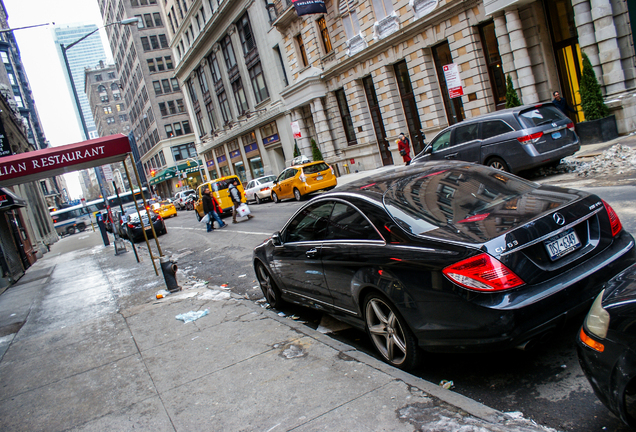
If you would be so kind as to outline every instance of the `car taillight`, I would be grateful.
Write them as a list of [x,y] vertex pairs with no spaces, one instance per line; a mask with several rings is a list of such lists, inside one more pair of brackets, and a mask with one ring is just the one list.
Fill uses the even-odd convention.
[[329,166],[331,171],[331,174],[334,175],[335,175],[335,174],[334,170],[332,166]]
[[270,190],[270,187],[263,187],[265,188],[261,188],[260,191],[262,192]]
[[485,253],[466,259],[443,269],[443,274],[456,283],[461,286],[472,290],[493,292],[494,291],[500,291],[518,287],[525,284],[525,282],[499,261]]
[[612,232],[612,236],[616,236],[622,229],[622,225],[618,216],[609,204],[603,200],[602,200],[609,217]]
[[128,227],[130,228],[134,228],[134,224],[132,223],[128,223]]
[[567,128],[573,132],[575,132],[575,126],[573,122],[571,122],[567,124]]
[[536,133],[519,137],[516,139],[521,143],[526,143],[530,142],[535,143],[543,136],[543,132],[538,132]]

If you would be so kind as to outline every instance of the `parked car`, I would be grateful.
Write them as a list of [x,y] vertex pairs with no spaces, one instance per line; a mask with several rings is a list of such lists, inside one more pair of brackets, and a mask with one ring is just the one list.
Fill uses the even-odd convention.
[[293,198],[299,201],[306,195],[323,190],[334,189],[337,185],[337,179],[332,168],[323,161],[316,161],[298,165],[294,165],[282,171],[276,179],[272,188],[271,197],[275,203],[279,203],[282,199]]
[[580,149],[579,139],[575,132],[575,124],[551,103],[524,106],[495,112],[460,122],[443,130],[412,160],[414,164],[434,160],[459,160],[478,163],[514,173],[544,165],[557,165],[562,158],[572,155]]
[[538,184],[490,167],[462,162],[431,162],[407,168],[395,169],[344,185],[307,202],[280,229],[253,251],[253,265],[263,293],[273,308],[287,301],[326,311],[355,327],[365,329],[385,362],[406,370],[416,365],[422,349],[442,352],[495,350],[530,346],[547,333],[559,328],[572,313],[586,311],[607,280],[636,261],[633,237],[623,229],[614,209],[594,194]]
[[585,320],[577,339],[577,348],[580,364],[596,395],[606,407],[633,429],[636,429],[636,266],[632,266],[609,281],[604,290],[598,295]]
[[131,209],[126,211],[122,220],[126,224],[122,226],[122,237],[127,238],[135,242],[143,239],[143,232],[139,218],[140,214],[145,228],[146,234],[150,239],[152,236],[152,229],[149,222],[148,215],[151,217],[155,232],[157,236],[168,233],[163,218],[151,210],[141,209],[138,214],[136,208]]
[[188,196],[196,193],[194,190],[190,189],[182,191],[176,193],[173,201],[175,205],[179,210],[183,210],[185,207],[185,201]]
[[254,201],[256,204],[260,204],[264,200],[271,199],[271,189],[277,176],[271,175],[254,179],[250,181],[245,188],[245,196],[247,201],[250,202]]
[[239,177],[233,175],[219,178],[203,184],[198,187],[196,193],[197,199],[194,205],[195,207],[195,212],[198,222],[204,215],[202,201],[203,190],[207,187],[217,199],[222,209],[222,213],[220,217],[231,215],[233,208],[233,203],[229,194],[229,186],[234,180],[238,181],[238,189],[241,193],[243,197],[243,202],[245,202],[245,193]]
[[161,200],[163,201],[156,202],[150,205],[150,208],[164,219],[169,217],[178,215],[176,208],[169,200]]

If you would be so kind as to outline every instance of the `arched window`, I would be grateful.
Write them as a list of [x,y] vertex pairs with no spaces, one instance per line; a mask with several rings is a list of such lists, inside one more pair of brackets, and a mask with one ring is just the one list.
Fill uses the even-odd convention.
[[101,85],[99,85],[98,88],[98,92],[101,93],[105,93],[106,91],[106,90],[105,86]]

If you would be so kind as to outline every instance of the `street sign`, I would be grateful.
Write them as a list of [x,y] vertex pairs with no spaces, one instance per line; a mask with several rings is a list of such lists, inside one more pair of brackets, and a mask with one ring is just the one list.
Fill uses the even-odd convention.
[[110,165],[103,165],[102,168],[103,173],[106,181],[110,183],[111,182],[114,180],[113,175],[112,169],[111,169]]
[[456,64],[452,63],[451,64],[445,65],[443,67],[446,83],[450,98],[454,98],[458,97],[463,96],[463,89],[458,69]]
[[292,128],[293,137],[296,139],[301,138],[302,136],[300,128],[298,121],[293,121],[295,122],[291,122],[291,130]]

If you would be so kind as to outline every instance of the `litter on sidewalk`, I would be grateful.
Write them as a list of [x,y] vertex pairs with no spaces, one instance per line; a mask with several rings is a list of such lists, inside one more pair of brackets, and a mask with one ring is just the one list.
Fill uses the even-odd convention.
[[192,311],[175,316],[176,319],[184,321],[184,323],[187,323],[195,321],[200,318],[209,314],[209,311],[210,310],[206,309],[202,311]]
[[159,299],[163,298],[171,294],[170,293],[170,292],[166,290],[161,290],[156,293],[156,298]]

